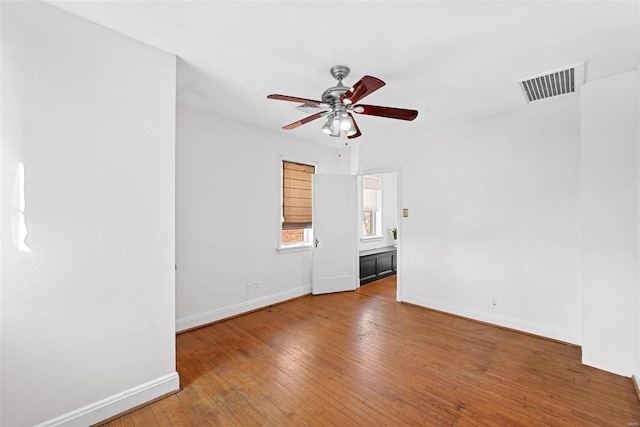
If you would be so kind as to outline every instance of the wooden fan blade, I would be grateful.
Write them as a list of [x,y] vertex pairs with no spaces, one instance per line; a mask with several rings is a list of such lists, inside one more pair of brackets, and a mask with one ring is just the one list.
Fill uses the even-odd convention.
[[386,84],[383,81],[377,78],[370,76],[365,76],[356,83],[356,84],[341,96],[341,101],[348,99],[352,105],[357,102],[363,98],[369,95],[380,88]]
[[306,117],[302,119],[290,124],[283,127],[283,129],[288,130],[294,129],[304,124],[317,119],[331,112],[329,111],[322,111]]
[[356,128],[356,133],[346,137],[349,139],[357,138],[358,137],[362,135],[358,126],[355,120],[355,119],[351,113],[348,113],[351,118],[354,125],[355,130]]
[[363,114],[368,115],[384,117],[410,121],[415,119],[418,115],[418,111],[414,110],[405,109],[390,107],[367,105],[360,104],[353,107],[353,111],[359,114]]
[[322,105],[324,104],[320,101],[303,98],[277,94],[272,94],[267,96],[268,99],[287,101],[300,103],[314,105]]

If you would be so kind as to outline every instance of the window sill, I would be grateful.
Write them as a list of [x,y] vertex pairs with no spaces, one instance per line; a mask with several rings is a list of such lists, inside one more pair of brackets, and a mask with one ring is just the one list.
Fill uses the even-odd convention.
[[383,236],[372,236],[368,237],[363,237],[359,240],[363,243],[381,241],[385,239],[385,237]]
[[277,248],[278,253],[289,253],[305,251],[309,251],[313,248],[311,244],[294,244],[292,245],[281,246]]

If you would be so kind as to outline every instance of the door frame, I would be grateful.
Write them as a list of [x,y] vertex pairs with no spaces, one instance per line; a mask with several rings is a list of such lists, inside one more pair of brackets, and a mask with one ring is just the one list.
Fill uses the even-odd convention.
[[[402,283],[403,257],[402,253],[403,241],[402,237],[403,231],[402,223],[404,219],[402,215],[403,210],[402,195],[402,166],[396,166],[394,167],[376,168],[372,169],[360,170],[358,172],[359,181],[363,175],[377,175],[395,173],[397,180],[397,207],[398,229],[397,250],[396,301],[402,302]],[[361,212],[358,212],[359,220],[361,219]],[[360,194],[361,188],[359,188],[359,196]]]

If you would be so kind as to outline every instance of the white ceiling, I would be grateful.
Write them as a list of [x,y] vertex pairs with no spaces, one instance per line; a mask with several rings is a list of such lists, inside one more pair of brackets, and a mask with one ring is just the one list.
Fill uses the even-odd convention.
[[[352,68],[344,83],[349,86],[366,74],[381,78],[387,85],[362,101],[369,104],[418,109],[420,115],[412,122],[359,115],[355,116],[363,135],[353,142],[365,143],[374,139],[394,137],[516,109],[529,108],[515,80],[586,61],[585,80],[589,81],[637,68],[640,59],[639,2],[515,1],[417,2],[383,1],[361,2],[259,1],[255,2],[129,1],[74,2],[50,1],[54,5],[178,56],[178,99],[181,103],[201,108],[222,116],[276,130],[305,116],[293,103],[265,99],[271,92],[319,100],[323,91],[337,82],[328,74],[332,65],[343,64]],[[321,132],[322,119],[289,131],[282,131],[323,144],[336,142]]]

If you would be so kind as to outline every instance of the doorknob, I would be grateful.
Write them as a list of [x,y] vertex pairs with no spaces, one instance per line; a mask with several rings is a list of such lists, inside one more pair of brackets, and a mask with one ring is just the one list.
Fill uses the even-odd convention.
[[315,246],[317,249],[319,242],[319,241],[316,237],[315,242]]

